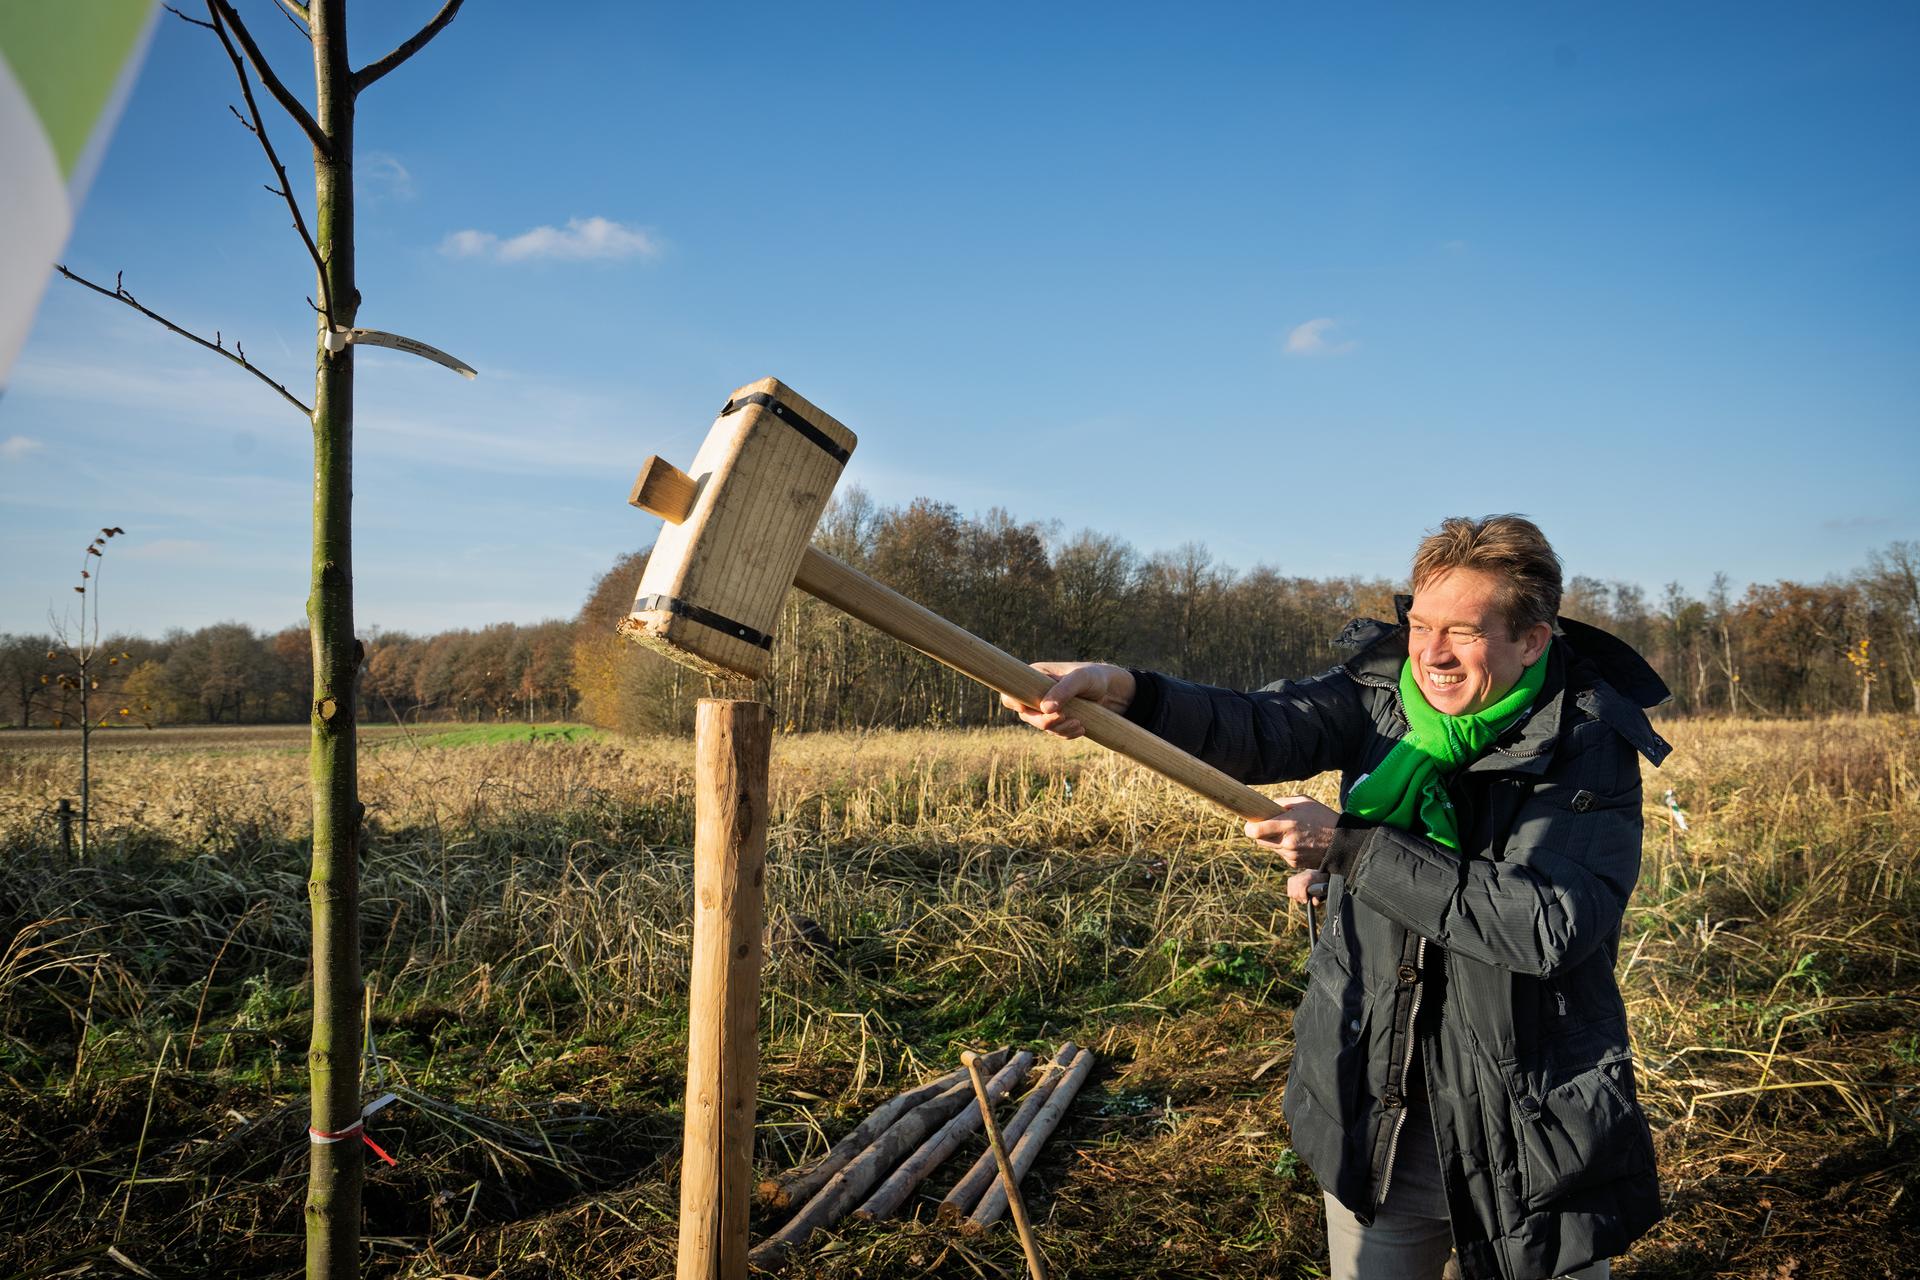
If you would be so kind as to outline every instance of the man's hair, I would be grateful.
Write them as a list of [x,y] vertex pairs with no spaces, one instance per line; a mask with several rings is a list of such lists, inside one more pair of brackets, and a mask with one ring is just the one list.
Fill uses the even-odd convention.
[[1501,584],[1497,598],[1514,640],[1536,623],[1554,624],[1563,591],[1561,561],[1537,525],[1523,516],[1503,513],[1474,520],[1464,517],[1450,517],[1420,542],[1413,561],[1412,582],[1416,593],[1424,584],[1454,569],[1470,569],[1492,574]]

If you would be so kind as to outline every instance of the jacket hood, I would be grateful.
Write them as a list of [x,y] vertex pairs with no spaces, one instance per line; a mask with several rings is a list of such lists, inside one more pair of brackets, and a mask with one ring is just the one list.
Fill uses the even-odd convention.
[[1560,617],[1556,621],[1556,629],[1578,655],[1594,665],[1601,677],[1616,691],[1644,710],[1653,708],[1669,700],[1671,693],[1661,677],[1639,653],[1624,641],[1601,629],[1576,620]]

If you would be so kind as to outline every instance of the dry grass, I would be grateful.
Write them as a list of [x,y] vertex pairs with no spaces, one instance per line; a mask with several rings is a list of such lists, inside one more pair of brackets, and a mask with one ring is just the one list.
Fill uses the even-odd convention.
[[[1284,903],[1280,878],[1216,814],[1133,769],[1017,731],[785,738],[775,745],[771,960],[766,981],[760,1159],[768,1171],[816,1152],[897,1084],[950,1063],[959,1044],[1078,1038],[1103,1050],[1098,1071],[1038,1173],[1032,1198],[1058,1271],[1087,1275],[1310,1275],[1319,1246],[1318,1196],[1287,1145],[1278,1107],[1305,934]],[[683,1052],[691,810],[687,744],[613,740],[432,748],[396,739],[366,752],[365,949],[380,1073],[403,1097],[374,1127],[402,1162],[369,1176],[369,1275],[610,1278],[670,1271]],[[111,757],[99,785],[102,859],[87,868],[58,865],[46,812],[69,769],[61,757],[17,749],[0,755],[0,1275],[112,1274],[111,1244],[161,1276],[298,1273],[303,1126],[305,761],[296,751],[176,748]],[[1618,1270],[1640,1276],[1897,1274],[1914,1221],[1916,1032],[1914,836],[1920,829],[1920,741],[1911,722],[1839,720],[1808,725],[1700,721],[1669,726],[1680,752],[1649,779],[1649,852],[1622,963],[1673,1212]],[[809,1275],[1019,1275],[1019,1249],[1005,1233],[969,1240],[924,1222],[851,1227],[808,1255]],[[831,953],[788,944],[783,914],[815,919],[836,942]],[[1673,786],[1693,828],[1670,838],[1659,796]]]

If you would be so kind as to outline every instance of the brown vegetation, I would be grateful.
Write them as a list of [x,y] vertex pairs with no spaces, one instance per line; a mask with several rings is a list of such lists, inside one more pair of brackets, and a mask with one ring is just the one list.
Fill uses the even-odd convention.
[[[817,1156],[882,1100],[950,1063],[963,1044],[1089,1042],[1102,1062],[1028,1181],[1028,1198],[1055,1270],[1089,1276],[1296,1274],[1320,1254],[1318,1196],[1288,1147],[1278,1109],[1305,941],[1279,876],[1215,813],[1112,759],[1017,732],[828,734],[776,740],[769,892],[773,914],[818,922],[830,943],[773,949],[765,982],[759,1170],[768,1175]],[[432,748],[397,739],[367,753],[366,953],[380,1075],[402,1100],[375,1118],[372,1135],[401,1161],[368,1176],[370,1275],[592,1277],[666,1273],[673,1244],[689,934],[690,752],[673,739]],[[1649,775],[1647,865],[1629,917],[1622,966],[1671,1216],[1618,1267],[1620,1275],[1851,1277],[1901,1274],[1914,1221],[1920,1045],[1911,975],[1920,955],[1914,833],[1920,830],[1920,738],[1910,720],[1675,723],[1676,757]],[[297,1266],[304,1079],[304,768],[298,754],[174,750],[105,771],[99,863],[59,866],[43,811],[58,778],[40,753],[0,754],[0,1270],[43,1275],[118,1247],[160,1276],[279,1273]],[[1012,1233],[967,1237],[935,1224],[934,1207],[965,1159],[925,1185],[901,1222],[845,1226],[808,1247],[807,1274],[837,1277],[1017,1273]],[[1660,796],[1671,785],[1692,829],[1672,832]]]

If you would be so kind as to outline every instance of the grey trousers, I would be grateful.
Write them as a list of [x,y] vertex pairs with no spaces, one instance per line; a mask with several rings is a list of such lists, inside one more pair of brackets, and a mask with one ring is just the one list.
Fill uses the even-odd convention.
[[[1452,1251],[1452,1239],[1430,1116],[1422,1099],[1418,1099],[1404,1122],[1392,1172],[1388,1197],[1370,1226],[1363,1226],[1353,1214],[1330,1195],[1325,1195],[1332,1280],[1440,1280]],[[1610,1280],[1610,1261],[1602,1259],[1566,1276],[1563,1280]]]

